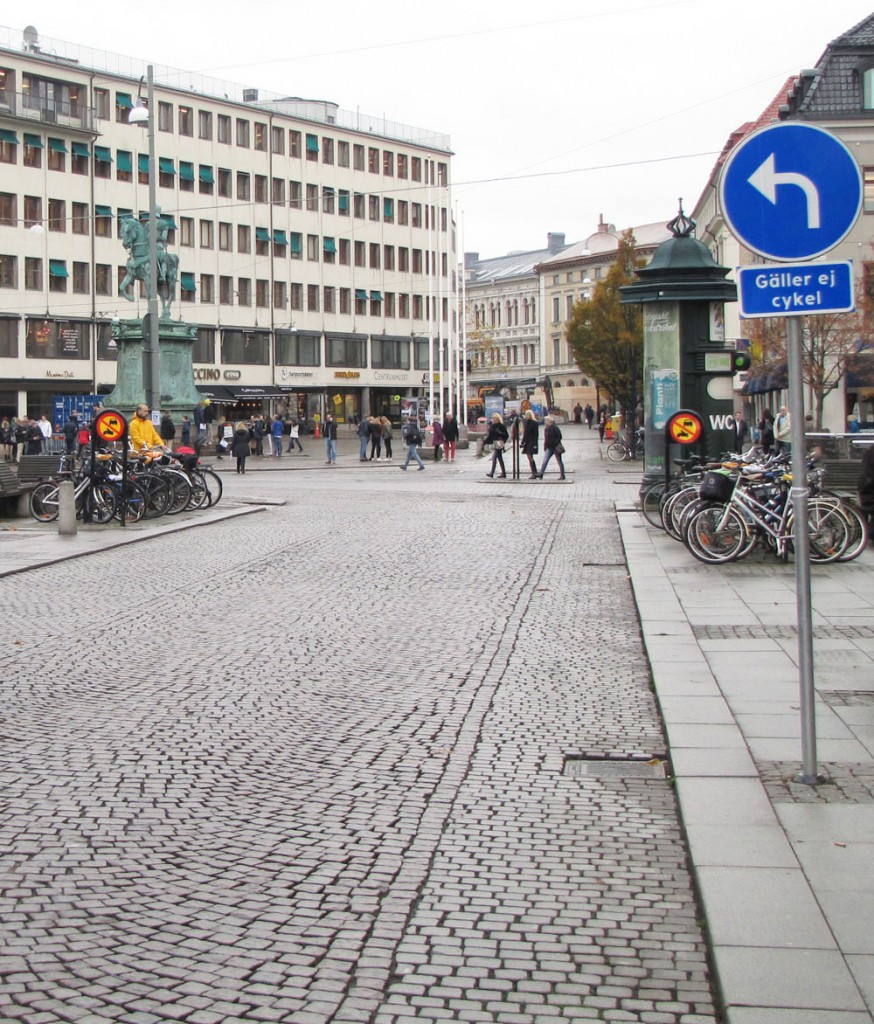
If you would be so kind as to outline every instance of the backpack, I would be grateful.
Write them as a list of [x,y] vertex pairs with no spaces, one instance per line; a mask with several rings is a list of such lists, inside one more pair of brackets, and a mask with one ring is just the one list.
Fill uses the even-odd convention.
[[411,423],[407,429],[405,439],[407,444],[417,446],[422,444],[422,436],[418,426]]

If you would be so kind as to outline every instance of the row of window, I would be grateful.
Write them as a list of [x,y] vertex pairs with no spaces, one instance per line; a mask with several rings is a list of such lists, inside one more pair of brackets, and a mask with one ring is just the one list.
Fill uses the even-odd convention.
[[[200,328],[191,353],[195,364],[216,364],[216,336],[219,340],[219,363],[226,365],[271,365],[280,366],[374,369],[429,370],[429,345],[427,339],[391,338],[324,334],[313,333],[253,330]],[[91,323],[87,321],[28,318],[24,322],[25,358],[52,359],[91,359]],[[19,358],[19,319],[0,317],[0,358]],[[94,325],[97,357],[108,362],[117,358],[117,346],[112,338],[110,324],[105,321]],[[432,366],[439,366],[439,344],[432,343]]]
[[512,345],[504,347],[492,346],[474,351],[472,355],[472,365],[479,368],[499,366],[529,365],[538,363],[538,345],[532,344]]
[[[201,274],[198,282],[194,273],[182,271],[179,281],[181,302],[194,302],[199,291],[199,303],[247,307],[255,307],[317,312],[379,316],[430,320],[439,313],[444,322],[449,318],[449,299],[428,296],[354,288],[259,279],[250,278]],[[71,274],[66,260],[49,259],[48,264],[48,291],[55,293],[91,294],[91,264],[73,260]],[[94,294],[112,296],[126,275],[125,266],[116,266],[114,283],[112,265],[99,263],[94,265]],[[24,257],[24,290],[44,291],[45,262],[40,258]],[[0,253],[0,288],[18,288],[18,256]],[[144,284],[140,282],[140,295],[144,297]]]
[[[472,311],[475,328],[511,326],[519,326],[520,320],[520,303],[518,299],[509,299],[503,304],[503,315],[501,302],[475,303],[472,307]],[[521,304],[523,325],[533,325],[537,323],[536,306],[536,300],[532,298],[522,298]]]
[[[357,219],[446,232],[449,226],[448,208],[396,199],[392,197],[356,193],[313,184],[306,185],[305,192],[301,182],[289,181],[289,205],[291,209],[350,217]],[[254,202],[282,206],[286,204],[285,179],[273,178],[269,186],[266,176],[254,175]],[[14,193],[0,193],[0,224],[15,225],[18,198]],[[236,172],[236,200],[247,203],[252,201],[251,176],[245,172]],[[215,182],[212,166],[199,165],[198,176],[200,192],[212,195]],[[172,160],[162,158],[159,162],[160,185],[172,187],[176,170]],[[180,161],[180,189],[193,191],[195,176],[193,164]],[[220,167],[218,180],[219,196],[233,199],[231,188],[232,172]],[[140,157],[140,182],[148,184],[148,158]],[[41,203],[41,197],[25,196],[25,202]],[[102,163],[95,166],[110,167],[111,163]]]

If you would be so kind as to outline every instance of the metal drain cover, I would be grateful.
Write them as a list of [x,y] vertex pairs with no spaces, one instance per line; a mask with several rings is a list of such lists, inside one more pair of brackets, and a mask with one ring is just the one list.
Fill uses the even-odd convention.
[[582,777],[656,779],[667,779],[667,761],[658,758],[648,760],[630,759],[582,758],[565,758],[562,774],[569,777]]

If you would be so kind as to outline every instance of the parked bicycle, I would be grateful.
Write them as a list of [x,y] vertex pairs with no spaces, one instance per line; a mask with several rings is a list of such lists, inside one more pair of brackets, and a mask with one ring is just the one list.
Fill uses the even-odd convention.
[[637,428],[635,433],[636,437],[635,453],[632,457],[632,447],[626,436],[621,436],[609,444],[607,448],[607,456],[611,461],[618,462],[629,460],[633,457],[638,458],[644,458],[644,428]]

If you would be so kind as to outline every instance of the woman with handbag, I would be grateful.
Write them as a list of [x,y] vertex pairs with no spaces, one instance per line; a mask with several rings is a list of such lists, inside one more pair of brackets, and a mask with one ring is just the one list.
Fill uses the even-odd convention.
[[560,470],[560,480],[566,479],[562,456],[565,450],[562,441],[562,435],[552,416],[545,416],[544,445],[544,458],[538,475],[539,479],[543,480],[545,469],[554,454]]
[[502,478],[507,477],[503,457],[504,449],[509,438],[509,434],[500,414],[494,412],[488,432],[484,441],[484,446],[492,444],[492,458],[490,472],[486,475],[490,478],[494,477],[496,464],[500,464]]
[[527,456],[531,474],[530,479],[538,479],[538,473],[534,456],[539,453],[539,424],[533,411],[529,409],[524,413],[521,446],[521,451]]

